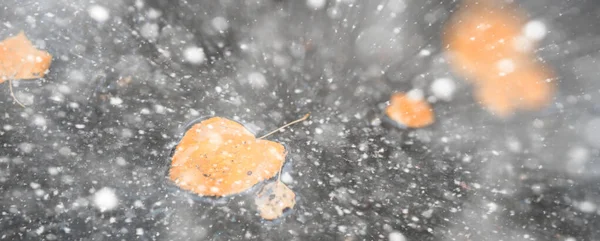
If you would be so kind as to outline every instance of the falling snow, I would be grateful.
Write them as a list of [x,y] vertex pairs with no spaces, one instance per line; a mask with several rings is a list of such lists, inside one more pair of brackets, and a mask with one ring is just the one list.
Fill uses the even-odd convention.
[[[596,240],[600,235],[594,225],[600,223],[600,160],[600,85],[598,41],[599,3],[593,0],[566,1],[558,0],[496,1],[498,5],[510,4],[489,13],[515,8],[524,14],[513,19],[522,24],[510,30],[518,36],[501,40],[489,48],[506,48],[532,54],[535,64],[543,63],[554,76],[543,80],[556,90],[548,105],[533,111],[521,95],[513,99],[523,110],[501,118],[480,107],[481,101],[497,101],[479,97],[475,80],[455,69],[450,47],[442,44],[448,33],[445,27],[464,1],[351,0],[211,1],[173,1],[151,0],[109,1],[2,0],[0,6],[0,40],[24,32],[35,47],[51,53],[53,62],[43,79],[2,81],[0,124],[0,240],[442,240]],[[262,220],[253,201],[260,187],[275,180],[253,173],[261,182],[243,193],[222,198],[202,197],[182,190],[167,178],[173,152],[186,130],[203,119],[217,116],[234,120],[260,136],[310,112],[310,118],[263,139],[281,143],[287,153],[279,178],[296,194],[296,205],[275,221]],[[401,128],[384,113],[392,93],[403,92],[411,98],[429,102],[436,121],[424,128]],[[504,78],[518,73],[528,66],[520,59],[501,55],[490,64],[490,70]],[[491,92],[521,93],[519,89],[497,85]],[[220,192],[216,186],[205,186],[207,191]],[[517,88],[527,83],[516,77]]]
[[101,189],[94,193],[93,201],[97,208],[102,212],[109,211],[117,207],[119,202],[117,195],[116,195],[114,189],[105,187]]
[[452,79],[446,78],[441,78],[434,80],[434,81],[431,85],[430,89],[434,96],[435,96],[439,99],[446,101],[448,101],[452,100],[454,93],[456,90],[456,85]]
[[405,236],[401,233],[396,231],[392,232],[387,236],[389,236],[388,239],[390,241],[405,241],[407,240]]
[[101,23],[107,21],[110,17],[110,13],[108,9],[102,6],[98,5],[93,5],[88,8],[88,10],[89,16],[96,21]]
[[542,21],[538,20],[533,20],[528,22],[525,26],[523,30],[525,36],[530,39],[538,41],[543,39],[546,35],[547,34],[547,30],[546,26]]
[[204,62],[205,60],[205,54],[203,49],[199,47],[187,47],[184,51],[184,57],[186,61],[192,64],[200,64]]
[[315,10],[322,9],[325,5],[327,0],[307,0],[307,6]]

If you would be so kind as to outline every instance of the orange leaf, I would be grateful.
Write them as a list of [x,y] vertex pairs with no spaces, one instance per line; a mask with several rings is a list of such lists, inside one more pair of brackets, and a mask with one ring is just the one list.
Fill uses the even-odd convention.
[[408,127],[415,128],[419,128],[427,126],[434,122],[434,116],[433,111],[430,105],[426,101],[422,100],[414,99],[408,96],[403,93],[395,93],[391,98],[390,105],[386,109],[386,114],[393,120],[399,123]]
[[452,59],[453,67],[460,73],[476,82],[486,82],[498,75],[497,63],[504,59],[515,59],[519,60],[530,57],[515,48],[516,37],[520,36],[521,28],[524,23],[520,13],[512,9],[501,9],[494,4],[486,1],[475,3],[472,1],[466,1],[454,15],[445,29],[444,42],[448,44]]
[[43,77],[51,64],[52,56],[47,52],[36,49],[22,31],[17,35],[6,39],[0,43],[0,83],[10,79],[33,79]]
[[213,117],[197,124],[187,131],[181,141],[176,148],[172,161],[169,176],[180,188],[191,191],[199,195],[210,196],[224,196],[243,192],[258,183],[275,175],[283,164],[286,154],[284,146],[272,141],[258,139],[239,123],[221,117]]
[[465,0],[459,11],[454,15],[445,29],[444,41],[448,48],[451,65],[456,73],[460,74],[475,85],[475,96],[480,104],[499,116],[508,116],[518,109],[533,110],[541,108],[549,103],[554,91],[554,86],[546,80],[555,78],[545,65],[537,62],[533,49],[536,40],[527,39],[522,33],[522,29],[525,24],[524,14],[510,6],[493,1],[487,0],[476,1],[472,0]]

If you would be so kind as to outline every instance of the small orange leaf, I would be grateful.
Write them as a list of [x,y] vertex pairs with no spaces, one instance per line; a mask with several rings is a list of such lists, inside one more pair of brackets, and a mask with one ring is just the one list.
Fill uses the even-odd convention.
[[267,220],[271,220],[275,219],[279,217],[283,214],[286,209],[290,209],[294,207],[296,202],[295,199],[295,193],[283,183],[278,181],[266,184],[257,195],[255,199],[255,203],[259,211],[261,217]]
[[0,83],[10,79],[33,79],[43,77],[51,64],[52,56],[47,52],[36,49],[22,31],[17,35],[6,39],[0,43]]
[[258,139],[239,123],[221,117],[213,117],[197,124],[187,131],[181,141],[176,148],[172,161],[169,176],[180,188],[191,191],[199,195],[208,196],[224,196],[243,192],[258,183],[274,176],[280,169],[285,159],[286,153],[284,146],[272,141]]
[[413,128],[419,128],[427,126],[434,122],[434,116],[433,111],[429,103],[421,99],[412,98],[404,93],[395,93],[391,98],[390,105],[386,109],[386,114],[393,120],[405,126]]

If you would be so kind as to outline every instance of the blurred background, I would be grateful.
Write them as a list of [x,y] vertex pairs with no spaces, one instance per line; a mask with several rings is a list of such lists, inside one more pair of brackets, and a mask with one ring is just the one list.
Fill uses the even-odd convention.
[[[536,111],[521,111],[508,118],[500,118],[481,107],[473,96],[471,84],[451,69],[443,40],[445,26],[462,2],[437,0],[265,0],[261,1],[123,0],[94,1],[82,0],[0,0],[0,39],[4,39],[23,30],[35,46],[49,52],[54,58],[48,74],[43,79],[12,81],[15,95],[26,107],[22,108],[13,101],[6,81],[0,91],[0,240],[466,240],[600,240],[598,209],[600,202],[600,74],[599,70],[600,46],[600,3],[594,0],[544,0],[502,1],[522,10],[527,21],[535,21],[540,42],[533,51],[540,60],[555,71],[557,89],[550,104]],[[258,214],[251,194],[257,190],[219,199],[202,198],[181,190],[165,178],[173,149],[191,123],[212,116],[226,117],[244,124],[252,133],[263,134],[308,112],[312,112],[311,119],[269,139],[283,143],[289,152],[281,179],[298,195],[296,207],[275,221],[263,221]],[[436,120],[430,127],[417,129],[401,129],[385,116],[384,110],[392,93],[419,90],[433,107]]]

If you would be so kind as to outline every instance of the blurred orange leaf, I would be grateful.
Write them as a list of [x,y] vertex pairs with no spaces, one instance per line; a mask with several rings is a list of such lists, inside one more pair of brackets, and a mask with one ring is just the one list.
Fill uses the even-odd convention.
[[465,0],[459,10],[451,19],[445,29],[444,42],[448,47],[451,65],[455,72],[463,76],[475,86],[475,97],[479,103],[495,114],[503,117],[511,114],[518,109],[529,110],[536,110],[548,104],[552,97],[554,90],[553,84],[549,83],[555,77],[551,70],[543,64],[538,62],[533,51],[536,41],[523,35],[523,28],[525,24],[525,14],[509,5],[489,0],[476,1],[472,0]]
[[429,103],[421,99],[414,98],[403,93],[396,93],[391,97],[390,104],[386,109],[386,113],[390,119],[402,125],[412,128],[419,128],[427,126],[433,123],[435,118],[434,117],[433,111]]
[[7,80],[30,79],[40,78],[44,76],[51,63],[52,57],[49,53],[36,49],[22,31],[15,36],[10,37],[0,42],[0,83],[1,83]]

